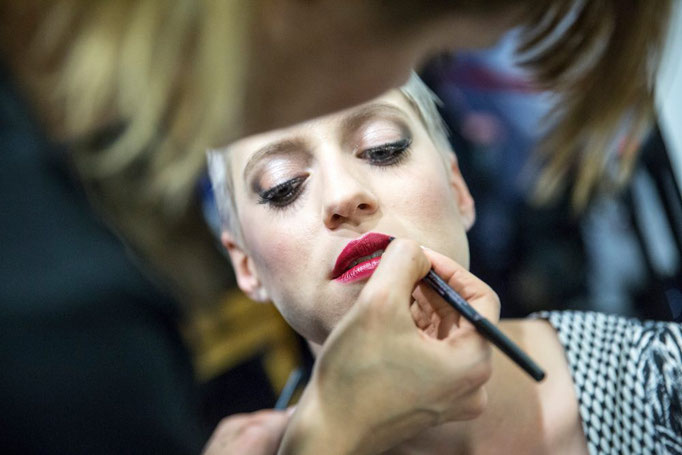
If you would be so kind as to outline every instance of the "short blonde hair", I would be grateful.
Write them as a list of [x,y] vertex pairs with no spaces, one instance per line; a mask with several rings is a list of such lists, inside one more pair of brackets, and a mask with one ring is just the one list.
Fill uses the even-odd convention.
[[[230,157],[231,146],[218,149],[212,149],[207,152],[208,170],[222,227],[241,241],[241,232],[238,220],[237,209],[235,201],[231,176],[231,161]],[[424,83],[417,74],[413,73],[405,84],[398,89],[404,96],[419,116],[429,136],[439,152],[447,156],[451,155],[453,151],[448,138],[448,130],[438,110],[440,101],[437,97]]]

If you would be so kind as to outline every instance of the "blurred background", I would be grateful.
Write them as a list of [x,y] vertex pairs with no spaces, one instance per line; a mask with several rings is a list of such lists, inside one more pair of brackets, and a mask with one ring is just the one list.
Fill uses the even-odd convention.
[[679,318],[682,308],[680,297],[680,253],[682,226],[679,179],[658,126],[653,128],[640,144],[640,159],[631,184],[621,191],[597,196],[585,209],[574,210],[566,193],[547,208],[532,204],[533,151],[548,126],[545,121],[553,106],[553,94],[534,91],[526,74],[512,63],[516,37],[512,32],[495,47],[484,52],[459,54],[433,63],[422,75],[443,101],[442,112],[452,132],[452,142],[477,205],[477,220],[469,235],[472,251],[472,270],[490,284],[502,296],[503,316],[517,317],[548,308],[591,310],[649,318]]
[[[0,70],[0,131],[3,147],[0,159],[0,275],[0,365],[0,415],[9,416],[0,429],[0,445],[10,453],[25,453],[54,445],[54,453],[67,452],[72,443],[85,453],[96,453],[101,445],[109,447],[165,447],[164,453],[185,453],[198,451],[222,417],[273,406],[293,370],[310,367],[312,359],[303,341],[289,329],[271,305],[252,303],[235,288],[217,239],[209,243],[230,289],[203,305],[182,306],[163,290],[163,282],[150,264],[140,259],[133,245],[120,245],[118,231],[91,211],[91,192],[77,183],[62,146],[50,141],[4,66]],[[489,50],[443,56],[423,69],[423,78],[443,102],[441,106],[461,168],[476,202],[477,220],[470,233],[471,270],[495,289],[501,298],[503,317],[520,317],[546,309],[592,310],[646,318],[682,321],[682,210],[680,176],[682,144],[674,137],[682,119],[679,73],[676,87],[660,91],[658,123],[641,142],[639,163],[630,184],[621,191],[598,196],[585,208],[576,212],[565,193],[553,204],[541,207],[530,202],[533,150],[548,126],[544,122],[553,106],[552,94],[535,90],[523,70],[513,65],[514,32]],[[192,236],[217,222],[211,191],[205,178],[195,186],[202,208],[193,215],[204,227],[186,224],[179,235]],[[42,428],[33,441],[17,441],[16,435],[33,435],[33,428]],[[680,57],[681,38],[671,53]],[[111,396],[126,396],[129,400],[106,401]],[[54,414],[52,403],[60,403],[61,414]],[[53,301],[69,302],[59,307],[44,304]],[[97,426],[116,430],[99,434]]]

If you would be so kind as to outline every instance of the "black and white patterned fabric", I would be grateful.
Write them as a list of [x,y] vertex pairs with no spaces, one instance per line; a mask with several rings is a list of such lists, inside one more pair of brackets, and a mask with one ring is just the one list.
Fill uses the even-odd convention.
[[583,428],[591,454],[682,454],[682,324],[676,323],[645,321],[589,312],[541,312],[531,316],[548,320],[556,330],[566,353],[578,399]]

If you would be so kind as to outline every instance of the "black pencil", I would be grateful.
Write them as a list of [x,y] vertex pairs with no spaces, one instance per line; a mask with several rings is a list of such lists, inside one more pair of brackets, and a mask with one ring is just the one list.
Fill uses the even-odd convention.
[[545,372],[522,350],[493,324],[487,319],[478,313],[470,304],[431,269],[423,280],[443,298],[447,302],[465,318],[473,324],[477,331],[496,346],[534,379],[539,382],[545,377]]

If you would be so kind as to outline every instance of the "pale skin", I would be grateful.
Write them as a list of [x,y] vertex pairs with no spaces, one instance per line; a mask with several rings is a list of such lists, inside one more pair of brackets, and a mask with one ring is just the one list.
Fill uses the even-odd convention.
[[289,419],[290,413],[281,411],[269,410],[263,410],[249,414],[239,414],[223,420],[214,431],[204,450],[204,455],[213,455],[249,453],[262,454],[271,454],[276,452]]
[[[289,323],[322,352],[310,384],[285,434],[280,453],[380,453],[391,448],[391,453],[500,453],[587,453],[573,386],[562,348],[552,327],[542,321],[512,321],[501,324],[502,329],[547,370],[547,379],[538,386],[505,357],[490,349],[474,330],[430,290],[417,284],[431,266],[490,320],[496,321],[500,302],[490,288],[468,272],[468,249],[465,232],[475,219],[473,202],[453,156],[439,152],[415,113],[400,93],[395,91],[363,106],[293,127],[240,141],[231,150],[232,177],[242,237],[225,231],[222,240],[230,253],[241,289],[257,300],[272,299]],[[329,279],[328,269],[346,242],[372,230],[398,237],[387,249],[374,275],[365,282],[340,285]],[[408,153],[390,166],[377,165],[364,151],[407,136],[411,139]],[[282,208],[263,200],[263,191],[298,177],[302,183],[295,198]],[[275,144],[288,146],[248,162],[261,151]],[[366,340],[360,347],[337,341],[352,338]],[[378,103],[398,110],[368,109]],[[370,113],[357,122],[357,113]],[[390,363],[382,353],[392,352]]]

